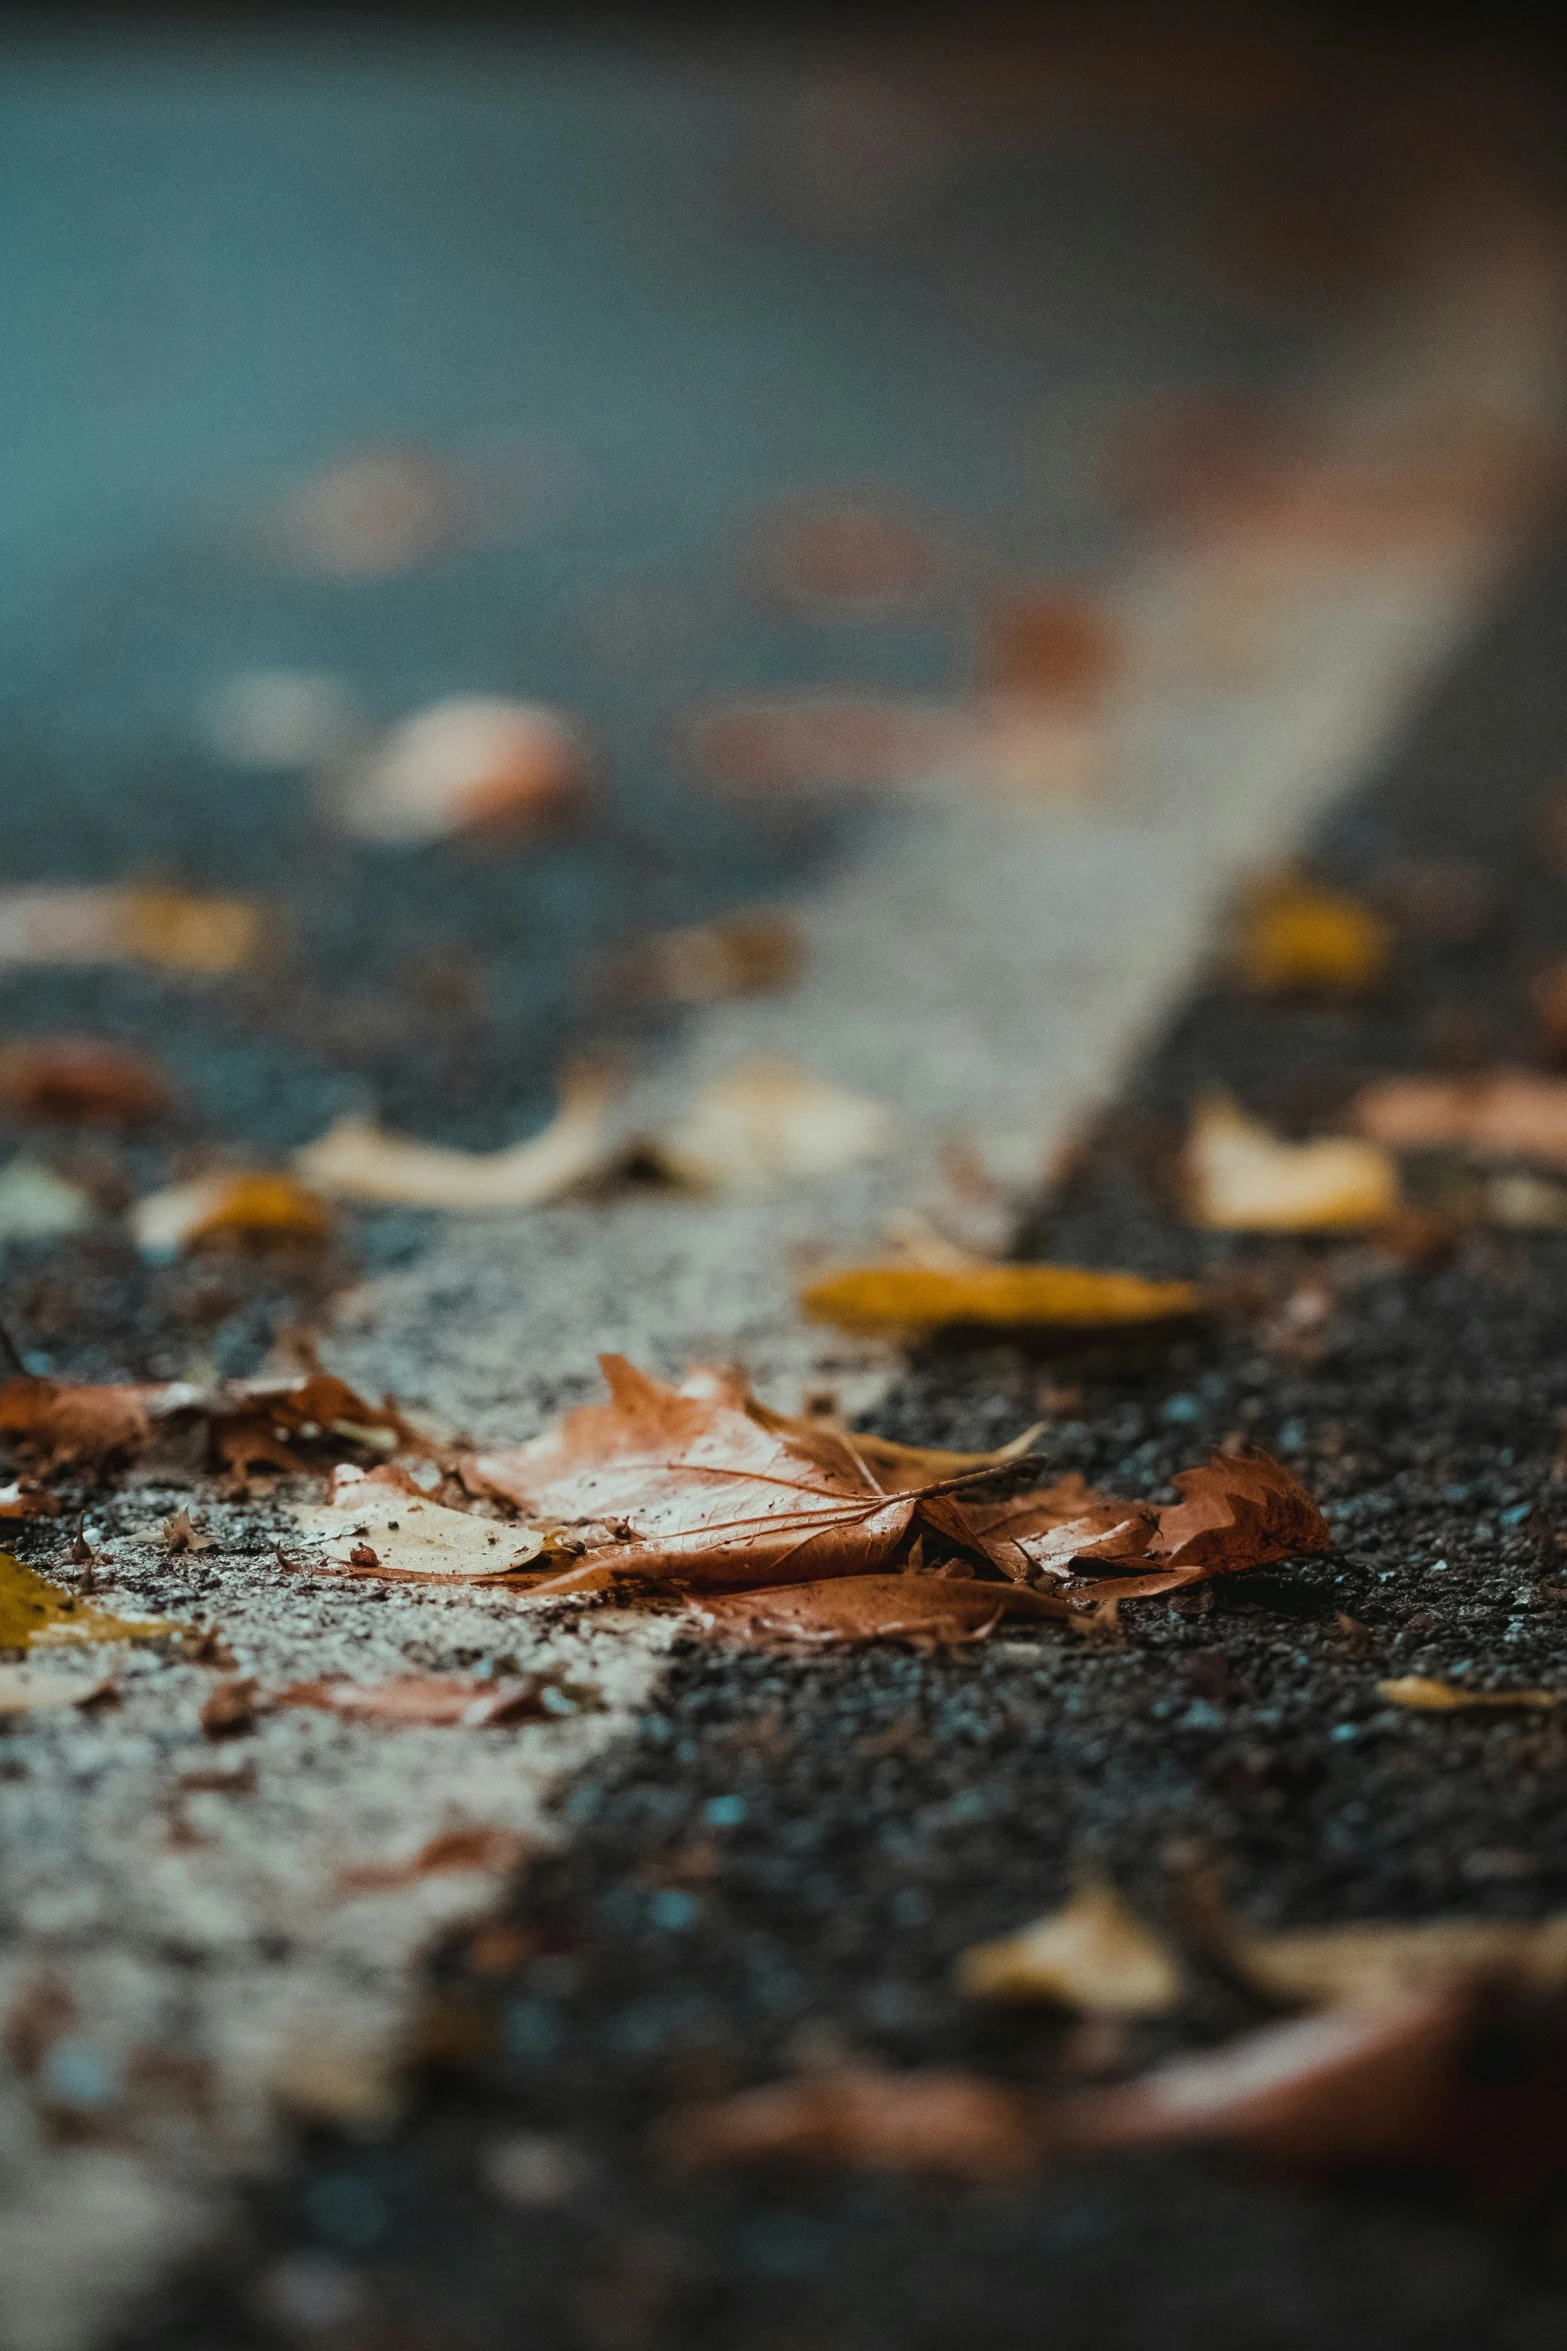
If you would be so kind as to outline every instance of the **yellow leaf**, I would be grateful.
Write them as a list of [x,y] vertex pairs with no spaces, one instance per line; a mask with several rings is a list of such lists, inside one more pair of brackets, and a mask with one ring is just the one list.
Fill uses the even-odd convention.
[[1187,1142],[1184,1164],[1190,1222],[1205,1229],[1227,1231],[1296,1232],[1366,1228],[1386,1221],[1399,1206],[1399,1178],[1395,1160],[1381,1145],[1356,1138],[1323,1138],[1298,1144],[1285,1141],[1245,1114],[1226,1096],[1215,1094],[1198,1105]]
[[1382,979],[1390,960],[1391,936],[1385,921],[1361,900],[1286,876],[1264,884],[1241,910],[1232,951],[1237,975],[1244,987],[1260,993],[1310,992],[1349,995],[1362,993]]
[[131,1221],[138,1248],[147,1257],[164,1260],[184,1250],[207,1245],[241,1247],[270,1244],[320,1245],[332,1235],[332,1213],[319,1198],[288,1173],[265,1170],[243,1170],[198,1178],[146,1197],[135,1206]]
[[294,1164],[306,1182],[328,1197],[404,1204],[459,1213],[498,1213],[548,1203],[608,1169],[616,1146],[609,1113],[624,1084],[617,1069],[586,1063],[565,1075],[559,1112],[546,1128],[523,1141],[494,1152],[472,1153],[387,1134],[368,1121],[346,1116],[295,1154]]
[[1133,1274],[1048,1265],[977,1265],[954,1272],[904,1264],[856,1267],[814,1282],[801,1294],[804,1311],[819,1319],[855,1328],[929,1328],[973,1323],[1002,1327],[1064,1327],[1097,1328],[1155,1322],[1196,1313],[1201,1302],[1196,1284],[1184,1281],[1152,1281]]
[[177,1629],[171,1620],[125,1620],[54,1585],[9,1554],[0,1552],[0,1649],[156,1637]]
[[1468,1690],[1430,1677],[1410,1676],[1377,1682],[1378,1695],[1389,1703],[1417,1710],[1440,1711],[1479,1708],[1536,1708],[1552,1706],[1560,1702],[1559,1694],[1542,1689],[1500,1692]]
[[1090,1882],[1063,1907],[1013,1936],[972,1948],[958,1960],[957,1987],[968,1997],[988,2000],[1047,2002],[1088,2014],[1124,2016],[1164,2015],[1180,2003],[1184,1989],[1177,1959],[1105,1882]]
[[133,958],[173,972],[222,974],[237,971],[258,960],[266,944],[267,922],[263,910],[246,900],[200,896],[173,888],[146,886],[127,889],[120,895],[120,921],[126,952]]

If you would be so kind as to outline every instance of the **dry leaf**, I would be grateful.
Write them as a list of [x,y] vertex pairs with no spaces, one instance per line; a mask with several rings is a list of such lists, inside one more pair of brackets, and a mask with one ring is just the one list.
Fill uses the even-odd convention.
[[333,1221],[329,1207],[290,1174],[264,1170],[219,1173],[168,1188],[139,1201],[131,1212],[132,1231],[141,1254],[159,1262],[197,1248],[319,1247],[332,1237]]
[[412,1431],[391,1405],[373,1407],[337,1376],[318,1371],[296,1379],[261,1379],[234,1383],[194,1404],[208,1419],[214,1450],[225,1466],[240,1474],[260,1462],[288,1472],[305,1469],[309,1449],[327,1447],[337,1454],[344,1443],[383,1453],[412,1440]]
[[1037,2161],[1041,2150],[1040,2127],[1027,2100],[1017,2092],[960,2071],[923,2069],[902,2073],[845,2065],[676,2112],[659,2131],[657,2144],[665,2159],[679,2169],[784,2159],[812,2164],[989,2181],[1019,2174]]
[[752,1395],[742,1373],[732,1368],[699,1367],[689,1372],[679,1391],[685,1397],[715,1400],[747,1415],[758,1427],[775,1433],[823,1463],[849,1466],[869,1486],[922,1486],[983,1470],[1007,1467],[1026,1456],[1044,1430],[1039,1422],[1003,1445],[980,1453],[909,1445],[853,1429],[826,1414],[788,1415],[769,1407]]
[[1451,1148],[1481,1159],[1516,1158],[1567,1167],[1567,1079],[1515,1071],[1463,1078],[1399,1078],[1380,1081],[1361,1092],[1355,1107],[1356,1121],[1365,1134],[1393,1149]]
[[170,1620],[158,1619],[127,1620],[55,1586],[10,1555],[0,1551],[0,1649],[19,1649],[160,1637],[178,1629]]
[[1567,1989],[1567,1914],[1540,1921],[1447,1919],[1413,1925],[1362,1923],[1261,1935],[1235,1931],[1227,1940],[1228,1955],[1261,1990],[1278,1999],[1317,2005],[1389,2001],[1461,1978],[1505,1980],[1541,1994]]
[[832,1173],[886,1153],[893,1136],[893,1117],[886,1105],[843,1089],[784,1057],[758,1057],[740,1062],[700,1091],[687,1117],[651,1145],[656,1162],[675,1179],[700,1186],[763,1181],[778,1176],[812,1176]]
[[1011,1936],[969,1949],[957,1964],[957,1988],[969,1998],[1013,2002],[1043,2001],[1095,2016],[1163,2016],[1181,2003],[1184,1987],[1180,1966],[1173,1952],[1142,1923],[1108,1883],[1095,1880],[1082,1887],[1064,1907]]
[[64,1707],[85,1708],[104,1698],[113,1685],[110,1677],[89,1674],[59,1675],[41,1673],[32,1668],[0,1665],[0,1717],[14,1713],[27,1713]]
[[1387,1220],[1399,1206],[1399,1176],[1394,1160],[1376,1143],[1354,1138],[1322,1138],[1295,1145],[1244,1114],[1230,1099],[1215,1094],[1198,1104],[1186,1145],[1184,1167],[1190,1221],[1201,1228],[1228,1231],[1293,1232],[1363,1228]]
[[603,1588],[606,1578],[680,1581],[698,1588],[751,1587],[884,1570],[909,1530],[930,1480],[884,1488],[842,1433],[739,1406],[726,1392],[689,1395],[646,1377],[618,1355],[599,1359],[612,1391],[612,1403],[574,1411],[554,1430],[513,1451],[482,1456],[471,1467],[472,1478],[535,1521],[584,1529],[589,1548],[583,1570],[555,1581],[556,1588]]
[[1066,1578],[1076,1560],[1122,1563],[1145,1555],[1157,1529],[1157,1512],[1151,1504],[1113,1500],[1088,1487],[1075,1471],[1048,1487],[993,1503],[954,1495],[926,1506],[926,1511],[957,1543],[979,1550],[1008,1577],[1023,1583],[1035,1583],[1043,1574]]
[[1096,2148],[1211,2142],[1232,2144],[1281,2164],[1318,2168],[1406,2157],[1432,2134],[1451,2081],[1467,2021],[1466,2003],[1445,1993],[1429,1991],[1363,2008],[1345,2008],[1261,2028],[1215,2049],[1180,2057],[1125,2085],[1081,2094],[1057,2107],[1056,2122],[1067,2141]]
[[46,1378],[23,1377],[0,1387],[0,1439],[10,1447],[21,1445],[50,1467],[104,1461],[116,1455],[132,1456],[144,1450],[151,1440],[153,1428],[149,1404],[159,1391],[146,1387],[106,1385],[65,1385]]
[[351,770],[337,790],[334,814],[341,829],[355,838],[385,844],[420,844],[475,830],[533,833],[556,820],[579,800],[587,781],[588,761],[582,740],[559,713],[542,705],[482,696],[460,696],[437,702],[391,728],[372,758]]
[[20,1522],[43,1516],[59,1516],[61,1506],[55,1498],[26,1478],[19,1478],[4,1486],[0,1486],[0,1522]]
[[504,1150],[475,1154],[390,1136],[368,1121],[345,1116],[321,1137],[294,1154],[294,1167],[311,1190],[328,1198],[381,1202],[468,1213],[506,1212],[550,1202],[606,1171],[616,1149],[608,1115],[623,1089],[623,1077],[609,1066],[583,1063],[565,1075],[559,1114],[542,1132]]
[[0,1242],[11,1240],[34,1241],[55,1239],[80,1230],[93,1221],[94,1206],[86,1192],[33,1161],[17,1157],[0,1174]]
[[165,1118],[174,1106],[174,1090],[164,1071],[151,1056],[132,1047],[93,1037],[61,1035],[20,1041],[0,1050],[0,1113],[29,1122],[73,1122],[131,1126]]
[[555,1686],[536,1676],[525,1680],[481,1679],[459,1675],[404,1676],[378,1684],[362,1685],[341,1678],[291,1685],[276,1693],[267,1703],[276,1708],[314,1708],[329,1711],[348,1721],[399,1727],[464,1728],[510,1727],[521,1722],[555,1718],[555,1711],[542,1701],[542,1692]]
[[1352,896],[1319,888],[1288,874],[1265,883],[1251,894],[1238,917],[1232,948],[1234,968],[1243,987],[1265,993],[1303,992],[1342,995],[1362,994],[1383,978],[1391,955],[1391,935],[1387,923],[1371,906]]
[[268,924],[264,911],[247,901],[215,898],[157,886],[44,886],[0,890],[0,964],[85,965],[143,962],[178,975],[221,976],[241,969],[260,958],[268,943]]
[[852,1328],[931,1328],[962,1326],[1106,1328],[1163,1321],[1197,1313],[1201,1298],[1194,1283],[1150,1281],[1134,1274],[1091,1271],[1068,1266],[975,1264],[953,1272],[908,1265],[861,1266],[815,1281],[802,1292],[801,1304],[809,1315]]
[[522,1571],[566,1566],[579,1546],[563,1551],[551,1530],[510,1525],[431,1502],[403,1481],[383,1482],[384,1473],[359,1474],[338,1471],[330,1506],[295,1508],[291,1514],[305,1536],[324,1540],[328,1561],[342,1573],[374,1575],[389,1580],[487,1582],[502,1581]]
[[1529,1690],[1504,1692],[1472,1690],[1428,1677],[1413,1675],[1377,1682],[1378,1695],[1386,1702],[1411,1709],[1427,1711],[1449,1711],[1481,1708],[1506,1709],[1551,1707],[1561,1702],[1561,1694],[1545,1690]]
[[949,1644],[989,1632],[1003,1617],[1065,1617],[1066,1603],[1016,1585],[931,1574],[902,1573],[836,1576],[822,1581],[706,1596],[692,1610],[702,1628],[726,1640],[819,1646],[883,1639]]
[[214,1539],[196,1528],[191,1518],[188,1506],[184,1506],[162,1524],[160,1531],[165,1544],[170,1551],[176,1553],[197,1553],[217,1548]]

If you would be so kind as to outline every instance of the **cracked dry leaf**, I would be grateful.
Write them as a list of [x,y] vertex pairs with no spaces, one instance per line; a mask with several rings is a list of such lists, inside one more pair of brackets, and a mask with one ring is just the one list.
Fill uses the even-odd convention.
[[1252,1982],[1272,1997],[1312,2005],[1383,2002],[1464,1978],[1508,1982],[1542,1994],[1567,1990],[1567,1913],[1536,1922],[1507,1919],[1441,1919],[1414,1925],[1363,1923],[1262,1934],[1231,1930],[1226,1951]]
[[1180,2004],[1184,1989],[1182,1971],[1174,1952],[1144,1924],[1106,1881],[1093,1881],[1081,1887],[1066,1905],[1013,1935],[971,1948],[957,1962],[957,1989],[971,1999],[1002,2002],[1046,2002],[1089,2015],[1130,2017],[1165,2015]]
[[1196,1314],[1201,1304],[1197,1285],[1184,1281],[1159,1282],[1132,1274],[1048,1265],[975,1264],[952,1271],[905,1264],[860,1266],[814,1281],[801,1294],[802,1309],[813,1317],[851,1328],[873,1329],[959,1326],[1107,1328],[1160,1322]]
[[675,2170],[783,2159],[814,2165],[929,2175],[984,2182],[1018,2175],[1037,2161],[1042,2149],[1042,2128],[1030,2102],[1017,2091],[956,2070],[930,2068],[899,2072],[846,2064],[675,2112],[656,2132],[655,2148]]
[[62,1675],[41,1673],[31,1668],[0,1665],[0,1717],[69,1707],[83,1708],[104,1697],[112,1687],[112,1678],[99,1674]]
[[622,1357],[606,1354],[599,1362],[612,1391],[610,1404],[583,1407],[528,1445],[480,1456],[470,1466],[473,1479],[535,1521],[579,1529],[590,1546],[582,1568],[553,1581],[554,1590],[603,1588],[607,1580],[669,1580],[701,1588],[768,1585],[883,1570],[898,1550],[930,1488],[927,1481],[884,1490],[836,1434],[740,1407],[726,1395],[688,1394],[647,1377]]
[[1223,1095],[1212,1095],[1197,1105],[1185,1147],[1183,1166],[1189,1222],[1207,1230],[1287,1233],[1361,1229],[1387,1221],[1401,1205],[1396,1162],[1378,1141],[1352,1137],[1327,1137],[1296,1144],[1282,1139]]
[[1411,1675],[1377,1682],[1377,1693],[1385,1702],[1418,1711],[1450,1711],[1484,1709],[1546,1709],[1561,1703],[1561,1693],[1539,1689],[1500,1692],[1468,1689],[1430,1677]]
[[562,1549],[554,1529],[509,1525],[430,1501],[394,1473],[374,1472],[367,1475],[340,1469],[334,1479],[332,1503],[323,1507],[296,1507],[290,1513],[304,1536],[324,1542],[327,1561],[340,1573],[398,1581],[486,1583],[504,1581],[523,1571],[568,1566],[578,1545]]
[[818,1077],[790,1057],[758,1055],[739,1062],[701,1089],[686,1117],[650,1144],[657,1165],[674,1180],[701,1187],[762,1182],[781,1176],[806,1177],[833,1173],[885,1154],[893,1140],[894,1118],[888,1106]]
[[158,1263],[199,1248],[320,1247],[332,1237],[333,1217],[325,1203],[288,1172],[254,1169],[219,1173],[173,1186],[138,1201],[130,1215],[136,1245],[145,1258]]
[[1518,1070],[1484,1075],[1447,1078],[1407,1077],[1382,1080],[1363,1090],[1355,1103],[1355,1121],[1364,1134],[1392,1150],[1454,1149],[1477,1159],[1522,1159],[1558,1167],[1567,1166],[1567,1079]]
[[874,1640],[902,1640],[947,1645],[985,1635],[1005,1617],[1064,1618],[1066,1603],[1023,1586],[934,1574],[904,1573],[838,1576],[816,1582],[710,1595],[691,1606],[696,1623],[720,1639],[759,1644],[825,1646]]
[[0,1650],[154,1638],[180,1629],[171,1619],[126,1619],[53,1584],[9,1554],[0,1551]]
[[1267,880],[1251,893],[1236,921],[1231,951],[1234,970],[1242,986],[1256,993],[1308,993],[1349,996],[1365,993],[1385,976],[1391,957],[1392,937],[1389,925],[1373,907],[1350,894],[1316,887],[1298,876],[1284,875]]
[[294,1168],[315,1193],[334,1199],[389,1203],[462,1213],[500,1213],[546,1204],[608,1171],[617,1147],[609,1114],[625,1087],[621,1073],[604,1065],[583,1064],[565,1076],[559,1113],[542,1132],[494,1153],[471,1153],[389,1135],[367,1119],[341,1117],[326,1133],[294,1154]]

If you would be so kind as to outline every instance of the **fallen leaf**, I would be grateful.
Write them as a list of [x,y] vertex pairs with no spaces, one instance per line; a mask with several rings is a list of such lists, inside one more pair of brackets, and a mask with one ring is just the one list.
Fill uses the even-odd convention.
[[1127,2084],[1078,2094],[1058,2105],[1054,2121],[1066,2142],[1096,2148],[1215,2142],[1244,2148],[1270,2161],[1312,2169],[1400,2159],[1427,2141],[1436,2130],[1468,2023],[1466,2003],[1444,1991],[1427,1991],[1362,2008],[1348,2007],[1260,2028],[1214,2049],[1176,2058]]
[[1567,1989],[1567,1914],[1536,1922],[1508,1919],[1444,1919],[1415,1924],[1356,1923],[1262,1935],[1236,1931],[1227,1938],[1227,1952],[1253,1983],[1274,1998],[1318,2006],[1389,2001],[1461,1978],[1504,1979],[1543,1994]]
[[350,1894],[400,1889],[432,1875],[468,1871],[508,1873],[520,1866],[530,1850],[526,1840],[515,1832],[492,1826],[472,1826],[444,1831],[429,1839],[416,1853],[403,1862],[362,1865],[341,1871],[337,1882],[340,1891]]
[[880,1639],[899,1639],[942,1644],[964,1641],[989,1631],[1005,1617],[1063,1618],[1068,1613],[1065,1602],[1018,1585],[930,1574],[905,1573],[836,1576],[822,1581],[704,1596],[691,1611],[702,1628],[732,1641],[826,1646]]
[[1230,951],[1237,978],[1246,989],[1261,993],[1361,994],[1380,982],[1389,966],[1392,940],[1387,922],[1367,903],[1350,895],[1318,888],[1298,877],[1289,874],[1266,881],[1250,894],[1237,919]]
[[403,1676],[382,1683],[365,1685],[339,1678],[291,1685],[275,1693],[267,1703],[276,1708],[313,1708],[332,1712],[349,1721],[399,1727],[464,1728],[510,1727],[520,1722],[555,1719],[555,1711],[544,1702],[543,1693],[556,1687],[543,1677],[486,1680],[460,1675]]
[[771,1408],[752,1395],[743,1374],[734,1369],[702,1367],[689,1372],[679,1391],[684,1397],[713,1399],[746,1414],[758,1427],[773,1432],[825,1463],[847,1464],[870,1485],[927,1485],[985,1469],[1005,1468],[1027,1455],[1045,1426],[1039,1422],[999,1447],[977,1453],[907,1445],[867,1432],[853,1430],[825,1414],[788,1415]]
[[0,1650],[160,1637],[178,1629],[170,1620],[158,1619],[127,1620],[55,1586],[10,1555],[0,1551]]
[[20,1478],[0,1488],[0,1521],[11,1522],[25,1521],[41,1516],[58,1516],[61,1506],[55,1498],[26,1478]]
[[255,1677],[236,1677],[224,1681],[213,1690],[202,1706],[199,1719],[203,1734],[213,1739],[247,1735],[255,1728],[259,1712],[266,1710],[259,1696],[260,1686]]
[[1449,1711],[1481,1708],[1506,1709],[1551,1707],[1561,1702],[1561,1694],[1547,1690],[1497,1691],[1471,1690],[1433,1678],[1413,1675],[1377,1682],[1377,1693],[1385,1702],[1421,1711]]
[[1258,1449],[1245,1456],[1219,1454],[1207,1464],[1177,1474],[1172,1480],[1182,1500],[1158,1510],[1158,1532],[1150,1551],[1174,1572],[1208,1574],[1333,1549],[1333,1535],[1309,1491],[1274,1458]]
[[1567,1079],[1513,1071],[1462,1078],[1407,1077],[1380,1081],[1361,1092],[1355,1107],[1356,1122],[1365,1134],[1394,1150],[1454,1148],[1479,1159],[1516,1158],[1567,1167]]
[[1008,2002],[1043,2001],[1098,2017],[1165,2015],[1180,2004],[1185,1987],[1175,1954],[1141,1922],[1107,1882],[1095,1880],[1083,1886],[1064,1907],[1010,1936],[967,1950],[957,1964],[957,1987],[968,1998]]
[[[324,1541],[327,1561],[342,1573],[371,1573],[387,1580],[501,1582],[523,1571],[566,1566],[582,1546],[563,1548],[552,1530],[510,1525],[435,1503],[400,1485],[379,1483],[377,1474],[346,1476],[339,1471],[330,1506],[295,1508],[291,1514],[304,1535]],[[356,1560],[355,1551],[369,1547],[370,1562]]]
[[95,1211],[88,1193],[35,1162],[17,1157],[0,1174],[0,1240],[37,1241],[55,1239],[83,1229],[92,1221]]
[[1389,1219],[1399,1206],[1399,1177],[1395,1162],[1378,1143],[1354,1138],[1322,1138],[1298,1144],[1285,1141],[1246,1115],[1227,1097],[1213,1095],[1198,1104],[1186,1145],[1184,1171],[1190,1222],[1205,1229],[1227,1231],[1292,1232],[1365,1228]]
[[294,1153],[294,1167],[312,1191],[328,1198],[383,1202],[468,1213],[505,1212],[554,1201],[579,1185],[607,1172],[615,1149],[609,1114],[625,1083],[617,1069],[585,1062],[566,1074],[559,1114],[542,1132],[504,1150],[475,1154],[390,1136],[365,1119],[342,1117],[320,1138]]
[[832,1173],[885,1154],[893,1138],[893,1117],[886,1105],[819,1078],[786,1057],[758,1057],[741,1062],[703,1088],[685,1119],[655,1141],[651,1149],[658,1164],[675,1179],[700,1186],[763,1181],[778,1176],[812,1176]]
[[658,2131],[655,2144],[663,2159],[679,2170],[783,2159],[816,2165],[940,2176],[985,2182],[1020,2174],[1038,2160],[1042,2143],[1041,2127],[1028,2100],[1018,2092],[963,2072],[931,2068],[900,2073],[847,2064],[678,2111]]
[[86,1036],[60,1035],[22,1040],[0,1050],[0,1112],[27,1122],[72,1122],[126,1125],[149,1123],[166,1117],[174,1106],[174,1090],[164,1071],[150,1055],[129,1046]]
[[927,1506],[927,1511],[959,1544],[978,1549],[1009,1578],[1024,1583],[1036,1583],[1043,1574],[1065,1579],[1076,1561],[1123,1563],[1145,1555],[1157,1532],[1158,1515],[1153,1505],[1112,1499],[1088,1488],[1076,1472],[1050,1486],[994,1503],[954,1495]]
[[508,1500],[533,1521],[589,1529],[584,1588],[602,1588],[603,1571],[622,1580],[673,1579],[701,1588],[766,1585],[883,1570],[909,1531],[924,1491],[920,1484],[885,1491],[846,1451],[841,1436],[742,1408],[724,1396],[684,1394],[642,1374],[620,1356],[600,1358],[613,1401],[570,1413],[558,1428],[514,1450],[480,1456],[471,1467],[480,1486]]
[[354,838],[391,845],[416,845],[475,831],[530,834],[554,822],[576,805],[586,787],[589,761],[583,740],[561,714],[543,705],[483,696],[459,696],[437,702],[394,726],[371,756],[353,766],[337,783],[332,804],[336,825]]
[[331,1237],[334,1219],[325,1203],[290,1174],[266,1170],[244,1170],[198,1178],[145,1197],[131,1211],[131,1226],[138,1249],[148,1260],[163,1261],[198,1248],[319,1247]]
[[799,926],[783,914],[755,911],[738,913],[713,923],[661,933],[616,956],[605,966],[604,983],[611,993],[630,1002],[649,1001],[676,1004],[705,1004],[786,990],[800,979],[808,956]]
[[222,976],[258,960],[268,944],[269,926],[265,912],[248,901],[216,898],[158,886],[27,886],[0,891],[0,965],[89,965],[143,962],[177,974]]
[[10,1448],[21,1444],[49,1467],[104,1461],[117,1455],[132,1456],[146,1449],[154,1430],[148,1402],[158,1391],[149,1387],[62,1384],[46,1378],[23,1377],[0,1387],[0,1437]]
[[1108,1328],[1182,1318],[1200,1311],[1200,1293],[1194,1283],[1149,1281],[1135,1274],[1091,1271],[1068,1266],[975,1264],[953,1272],[911,1265],[862,1266],[815,1281],[802,1292],[801,1305],[813,1317],[853,1328],[933,1328],[961,1326]]
[[390,1404],[375,1408],[336,1375],[317,1370],[297,1379],[262,1379],[232,1383],[209,1397],[196,1399],[193,1408],[207,1417],[215,1453],[232,1470],[241,1474],[260,1462],[288,1472],[305,1469],[309,1450],[328,1446],[336,1454],[345,1442],[383,1454],[412,1439],[411,1428]]
[[0,1665],[0,1717],[13,1713],[27,1713],[63,1707],[83,1708],[101,1699],[113,1687],[111,1678],[98,1675],[54,1675],[36,1672],[33,1668]]

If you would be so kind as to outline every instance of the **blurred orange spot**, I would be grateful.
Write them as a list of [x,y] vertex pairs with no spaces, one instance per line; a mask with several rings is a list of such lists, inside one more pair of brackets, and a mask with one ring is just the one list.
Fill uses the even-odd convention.
[[352,775],[337,812],[343,829],[362,839],[414,843],[475,830],[534,831],[565,812],[586,785],[587,757],[581,740],[558,713],[544,706],[492,697],[463,696],[435,703],[391,729],[375,759]]
[[800,504],[775,511],[758,526],[751,548],[751,565],[762,592],[801,610],[836,619],[875,619],[929,595],[942,571],[940,552],[930,531],[891,504],[847,498]]
[[1089,596],[1053,589],[1019,591],[992,609],[986,621],[981,663],[985,682],[996,689],[1056,703],[1097,703],[1116,681],[1125,665],[1124,634],[1114,614]]
[[23,1120],[127,1124],[156,1120],[171,1111],[175,1095],[166,1074],[151,1056],[112,1041],[62,1034],[25,1040],[0,1051],[0,1110]]

